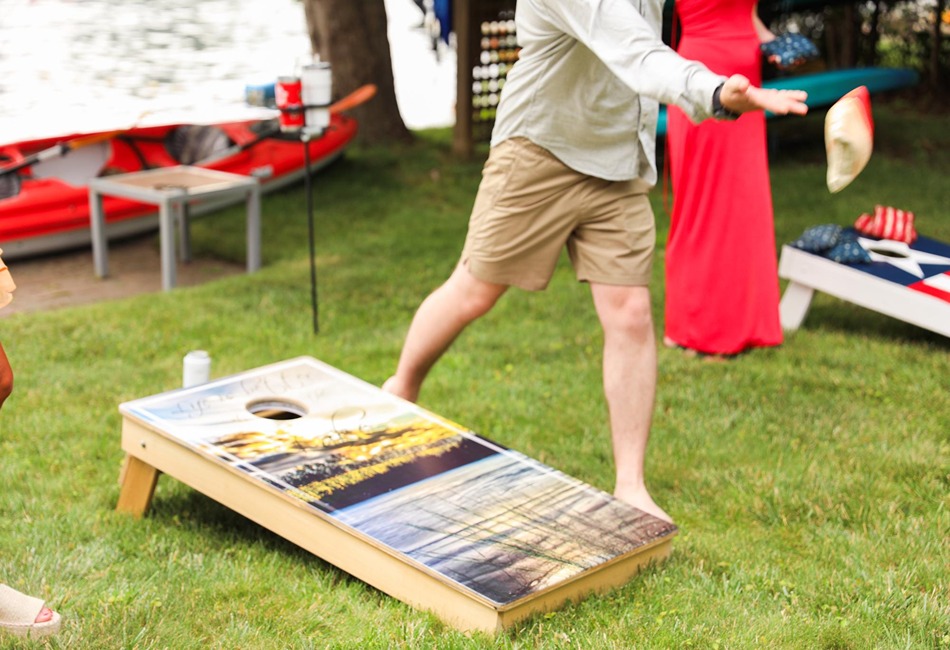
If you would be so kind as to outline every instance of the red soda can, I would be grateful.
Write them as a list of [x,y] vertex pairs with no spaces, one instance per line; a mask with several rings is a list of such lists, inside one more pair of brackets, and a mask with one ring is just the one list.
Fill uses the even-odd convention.
[[279,123],[282,132],[298,132],[305,124],[305,114],[302,99],[302,87],[301,78],[294,76],[280,76],[275,85],[275,103],[280,112]]

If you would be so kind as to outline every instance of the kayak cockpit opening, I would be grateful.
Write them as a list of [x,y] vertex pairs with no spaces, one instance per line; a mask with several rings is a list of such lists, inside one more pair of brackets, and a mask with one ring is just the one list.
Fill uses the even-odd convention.
[[[17,195],[20,191],[20,180],[18,174],[14,173],[0,174],[0,200]],[[0,147],[0,169],[5,168],[9,165],[20,161],[24,158],[18,148],[12,147]]]
[[222,128],[211,125],[184,125],[172,129],[165,138],[165,146],[168,152],[179,164],[188,165],[194,164],[219,155],[226,151],[234,144]]

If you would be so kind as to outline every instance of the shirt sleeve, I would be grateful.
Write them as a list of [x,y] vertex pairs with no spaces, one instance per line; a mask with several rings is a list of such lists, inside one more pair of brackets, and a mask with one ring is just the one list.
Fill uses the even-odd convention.
[[701,63],[685,59],[664,44],[656,32],[636,8],[633,0],[535,0],[540,12],[552,25],[578,41],[589,49],[626,85],[636,93],[652,98],[662,103],[677,105],[696,123],[712,116],[712,97],[715,90],[727,78],[713,73]]

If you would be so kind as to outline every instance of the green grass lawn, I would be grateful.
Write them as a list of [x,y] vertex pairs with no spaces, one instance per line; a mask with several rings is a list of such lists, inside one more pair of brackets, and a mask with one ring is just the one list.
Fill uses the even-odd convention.
[[[457,259],[482,162],[453,159],[449,131],[423,132],[417,143],[402,149],[357,149],[315,178],[320,334],[312,333],[305,196],[302,185],[264,198],[264,270],[173,292],[45,313],[21,314],[0,321],[0,336],[17,373],[16,390],[0,415],[0,580],[46,599],[65,616],[64,631],[48,644],[56,648],[836,648],[950,648],[950,339],[819,294],[802,328],[777,349],[757,351],[725,363],[708,363],[661,349],[658,400],[648,463],[651,492],[682,528],[670,560],[617,589],[532,619],[495,638],[458,632],[347,575],[170,478],[161,477],[149,515],[139,521],[114,512],[121,461],[119,403],[178,387],[183,354],[196,347],[211,351],[215,377],[301,355],[311,355],[377,385],[392,371],[409,321],[420,300],[449,274]],[[600,380],[601,336],[586,286],[577,284],[564,261],[547,292],[513,292],[462,337],[433,373],[420,400],[425,407],[604,490],[612,489],[612,461]],[[945,115],[920,116],[894,103],[876,107],[877,149],[866,171],[841,194],[826,190],[821,114],[773,123],[772,175],[778,244],[792,240],[811,224],[848,224],[878,203],[914,210],[921,233],[950,242],[950,136]],[[194,225],[195,254],[243,260],[243,212],[237,207],[202,219]],[[661,329],[663,250],[668,224],[659,189],[653,193],[660,233],[654,281],[654,312]],[[22,647],[0,636],[0,649]]]

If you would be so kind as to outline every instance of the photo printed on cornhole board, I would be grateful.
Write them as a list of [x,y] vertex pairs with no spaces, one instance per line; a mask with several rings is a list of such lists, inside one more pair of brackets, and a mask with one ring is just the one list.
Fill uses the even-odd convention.
[[203,384],[121,404],[121,412],[161,431],[216,461],[232,466],[269,489],[276,489],[307,504],[314,512],[390,548],[497,605],[507,605],[538,594],[594,568],[675,535],[676,527],[630,506],[597,489],[515,451],[504,448],[464,428],[315,359],[301,357]]

